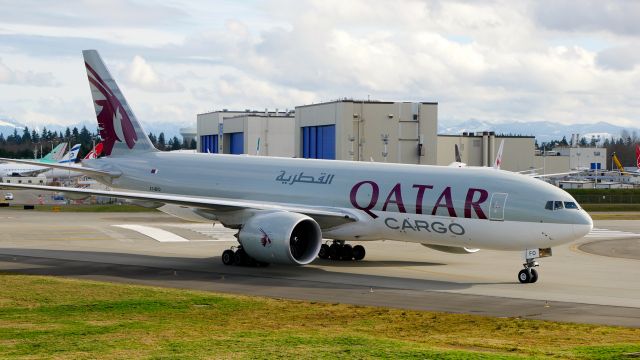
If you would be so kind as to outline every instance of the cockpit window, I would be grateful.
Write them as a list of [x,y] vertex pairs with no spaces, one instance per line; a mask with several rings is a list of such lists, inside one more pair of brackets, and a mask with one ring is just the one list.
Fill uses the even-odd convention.
[[573,202],[553,201],[547,201],[545,205],[545,209],[548,210],[559,210],[564,208],[569,209],[578,209],[577,203]]
[[546,210],[553,210],[553,201],[547,201],[545,207]]
[[576,203],[574,202],[564,202],[564,205],[566,209],[578,209],[578,207]]

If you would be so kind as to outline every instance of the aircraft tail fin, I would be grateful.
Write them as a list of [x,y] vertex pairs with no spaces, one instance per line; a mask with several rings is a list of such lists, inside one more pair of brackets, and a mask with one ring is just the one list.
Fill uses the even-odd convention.
[[67,145],[68,144],[63,142],[63,143],[58,144],[52,151],[47,154],[41,159],[39,159],[39,161],[44,162],[56,162],[63,158]]
[[106,156],[124,156],[142,152],[157,151],[129,106],[124,96],[96,50],[82,50],[98,123],[99,133],[102,139],[103,151]]
[[455,154],[455,162],[462,163],[461,156],[458,145],[459,144],[455,144],[454,146]]
[[504,139],[503,139],[500,144],[495,160],[493,167],[494,169],[498,169],[499,170],[502,163],[502,157],[504,145]]
[[100,142],[85,156],[84,160],[95,159],[96,159],[102,154],[103,148],[103,144],[104,143]]
[[640,145],[636,144],[636,155],[637,167],[639,171],[640,169]]
[[60,160],[57,162],[61,164],[74,163],[78,157],[81,146],[80,144],[75,144],[67,154]]

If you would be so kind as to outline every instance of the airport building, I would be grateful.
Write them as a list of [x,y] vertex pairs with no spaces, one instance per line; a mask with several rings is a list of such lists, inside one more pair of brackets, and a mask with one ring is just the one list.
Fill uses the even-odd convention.
[[[196,135],[198,152],[207,153],[227,153],[232,154],[253,153],[248,149],[255,143],[252,149],[256,149],[258,135],[255,139],[247,134],[269,133],[269,137],[265,136],[265,140],[272,149],[269,155],[274,156],[287,156],[290,152],[281,151],[279,146],[274,143],[274,136],[279,139],[276,134],[270,134],[268,126],[273,126],[272,132],[282,131],[286,135],[283,125],[288,124],[292,125],[292,112],[266,111],[262,112],[254,110],[234,111],[223,109],[223,110],[204,113],[197,115]],[[243,119],[229,122],[226,130],[224,126],[226,118],[239,117]],[[283,120],[282,124],[277,124],[264,118],[277,117]],[[289,142],[294,142],[291,135]],[[282,148],[287,149],[286,143]]]
[[490,131],[482,132],[465,132],[460,135],[438,135],[438,165],[447,165],[455,161],[455,147],[458,147],[460,153],[461,161],[469,166],[493,166],[500,144],[504,140],[503,156],[502,159],[501,169],[512,171],[522,171],[534,168],[534,162],[535,140],[534,136],[502,136]]
[[295,143],[296,157],[324,159],[332,159],[417,164],[437,164],[437,103],[429,102],[401,102],[361,101],[344,99],[330,102],[295,107]]
[[606,169],[607,163],[607,149],[598,147],[588,147],[564,146],[554,148],[550,151],[542,152],[537,152],[535,158],[535,168],[544,169],[544,173],[555,173],[564,172],[572,170],[581,170],[592,169],[590,170]]
[[294,138],[295,118],[289,113],[268,113],[266,114],[250,113],[224,118],[222,131],[223,137],[222,153],[233,154],[244,154],[285,157],[292,157],[295,155],[294,146]]
[[290,157],[417,164],[447,165],[455,161],[455,146],[459,149],[461,161],[469,166],[492,166],[503,140],[504,144],[501,168],[510,171],[523,171],[535,169],[538,174],[560,173],[580,169],[605,169],[607,159],[606,148],[568,146],[555,148],[544,153],[535,150],[535,138],[531,136],[502,136],[490,131],[476,132],[466,132],[459,135],[437,135],[438,119],[438,104],[434,102],[396,102],[342,99],[329,102],[299,106],[293,111],[236,111],[224,110],[197,114],[197,138],[199,152],[212,153],[243,154]]

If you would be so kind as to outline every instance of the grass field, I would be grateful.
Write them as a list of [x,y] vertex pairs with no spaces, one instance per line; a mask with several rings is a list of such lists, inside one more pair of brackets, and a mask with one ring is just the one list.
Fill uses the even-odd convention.
[[238,296],[37,276],[0,274],[0,357],[4,359],[21,358],[71,358],[75,359],[170,358],[190,359],[207,358],[237,358],[258,359],[281,358],[385,358],[494,359],[527,358],[618,359],[640,350],[640,329],[573,324],[440,313]]

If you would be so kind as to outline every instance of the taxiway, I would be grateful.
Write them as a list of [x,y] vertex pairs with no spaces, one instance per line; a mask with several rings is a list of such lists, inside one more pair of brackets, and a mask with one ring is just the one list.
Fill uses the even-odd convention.
[[232,231],[206,224],[188,223],[159,213],[105,214],[36,212],[23,210],[0,209],[0,270],[30,274],[55,275],[161,286],[308,300],[487,315],[640,327],[640,221],[596,221],[594,231],[585,238],[572,244],[555,248],[553,257],[541,259],[540,280],[534,284],[520,284],[515,277],[522,263],[519,252],[481,251],[475,254],[459,255],[437,252],[416,244],[383,241],[363,243],[368,253],[362,262],[340,262],[317,260],[309,266],[295,267],[273,265],[267,268],[249,268],[223,265],[220,260],[221,251],[235,244]]

